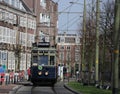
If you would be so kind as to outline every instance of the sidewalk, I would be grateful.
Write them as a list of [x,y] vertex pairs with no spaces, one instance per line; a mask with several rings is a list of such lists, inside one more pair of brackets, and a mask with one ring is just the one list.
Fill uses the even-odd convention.
[[0,94],[10,94],[8,93],[14,89],[12,88],[14,88],[19,85],[15,84],[9,84],[7,85],[0,85]]

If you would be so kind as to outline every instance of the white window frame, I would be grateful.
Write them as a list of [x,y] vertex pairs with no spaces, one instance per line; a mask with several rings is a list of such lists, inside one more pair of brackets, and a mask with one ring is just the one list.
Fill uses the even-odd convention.
[[40,0],[40,4],[44,9],[46,6],[46,0]]

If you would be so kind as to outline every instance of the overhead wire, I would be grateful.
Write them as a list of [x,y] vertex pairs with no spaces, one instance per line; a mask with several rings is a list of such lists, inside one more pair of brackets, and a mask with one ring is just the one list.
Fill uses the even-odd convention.
[[[71,4],[65,8],[63,10],[59,12],[59,16],[61,16],[62,13],[67,13],[67,23],[63,24],[62,26],[59,26],[63,28],[64,26],[68,26],[66,27],[67,28],[66,30],[67,32],[69,31],[69,26],[72,26],[73,24],[76,23],[76,21],[80,21],[77,19],[75,20],[75,18],[72,18],[72,20],[69,20],[69,16],[70,16],[70,14],[73,14],[74,12],[71,13],[70,11],[71,11],[71,8],[72,8],[73,4]],[[75,12],[75,13],[80,13],[80,14],[84,12]],[[78,2],[79,0],[76,0],[75,2]],[[58,3],[60,0],[57,1]],[[67,12],[65,11],[68,10]],[[69,10],[68,9],[69,9]],[[72,22],[72,23],[71,22]],[[71,24],[70,24],[71,23]]]
[[68,25],[69,17],[69,13],[71,9],[71,8],[70,6],[67,16],[67,33],[68,31]]
[[76,16],[72,17],[74,18],[69,19],[69,21],[64,24],[60,26],[62,28],[67,25],[68,22],[69,24],[78,17]]
[[[79,19],[78,17],[75,21],[74,19],[74,23],[73,21],[72,23],[67,26],[70,27],[75,23],[80,20]],[[68,31],[72,31],[72,30],[66,29],[63,29],[59,31],[66,31],[64,30]],[[74,31],[78,31],[77,30],[73,30]]]
[[[67,29],[66,30],[67,32],[70,31],[68,30],[69,26],[73,25],[78,19],[75,20],[75,21],[74,20],[75,18],[72,18],[72,20],[69,20],[69,15],[70,15],[70,12],[73,5],[73,4],[69,5],[68,7],[63,10],[63,12],[69,8],[69,11],[67,12],[67,23],[65,23],[64,25],[61,26],[64,26],[67,25]],[[78,2],[79,0],[76,0],[75,2]],[[70,24],[70,22],[73,22]],[[74,22],[73,21],[74,21]],[[63,27],[62,28],[63,28]]]
[[58,4],[60,0],[58,0],[57,2]]

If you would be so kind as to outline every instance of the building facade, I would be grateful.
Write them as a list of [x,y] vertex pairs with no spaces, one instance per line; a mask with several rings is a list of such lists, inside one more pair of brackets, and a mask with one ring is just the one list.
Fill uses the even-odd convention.
[[0,0],[0,64],[2,64],[6,69],[13,70],[25,70],[29,68],[31,63],[31,51],[32,43],[37,42],[50,42],[51,48],[51,49],[56,50],[56,41],[55,41],[57,33],[58,13],[58,4],[54,2],[51,0]]
[[[57,44],[55,40],[57,35],[58,29],[57,30],[58,26],[57,27],[58,19],[58,4],[54,2],[51,0],[25,0],[23,1],[27,4],[25,5],[28,5],[29,9],[35,13],[36,17],[36,22],[37,24],[35,41],[39,44],[40,43],[45,43],[43,44],[49,43],[50,45],[49,49],[48,47],[49,52],[48,54],[49,58],[48,59],[49,64],[51,64],[51,62],[54,62],[54,65],[56,65],[56,46]],[[43,52],[47,49],[44,47],[40,47],[40,48]]]
[[57,27],[58,19],[58,4],[54,2],[51,0],[24,0],[24,1],[28,6],[31,10],[32,11],[35,13],[37,18],[36,19],[37,25],[36,40],[37,42],[41,42],[45,41],[46,42],[50,42],[51,47],[55,47],[56,43],[56,41],[55,41],[58,30],[58,25]]
[[22,0],[0,0],[0,64],[1,64],[6,68],[4,69],[15,70],[26,70],[29,66],[30,68],[31,56],[31,50],[32,44],[35,40],[36,30],[36,17],[32,11],[28,8]]
[[57,61],[59,65],[62,65],[66,67],[67,68],[67,72],[71,74],[72,75],[76,73],[76,71],[79,71],[80,69],[80,64],[81,66],[80,62],[81,58],[80,57],[80,39],[79,39],[80,37],[75,34],[69,34],[63,33],[65,34],[58,34],[56,41],[57,41]]

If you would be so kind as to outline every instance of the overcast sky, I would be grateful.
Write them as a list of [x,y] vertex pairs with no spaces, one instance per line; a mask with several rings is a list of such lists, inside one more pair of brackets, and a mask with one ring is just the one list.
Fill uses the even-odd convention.
[[[58,2],[58,11],[60,12],[58,16],[59,20],[58,21],[58,33],[64,32],[69,33],[77,33],[77,29],[78,30],[80,26],[79,25],[81,21],[82,23],[83,19],[83,8],[84,0],[54,0],[52,1]],[[91,0],[86,0],[86,5],[90,5],[91,7],[92,3],[92,0]],[[104,2],[108,0],[100,0],[100,4],[104,3]],[[73,4],[69,3],[71,2],[76,2],[76,5],[75,3]],[[93,0],[94,2],[94,4],[95,4],[96,0]],[[95,6],[97,5],[95,5],[93,5]]]
[[[58,9],[59,13],[58,18],[59,18],[58,23],[58,29],[59,29],[58,33],[64,32],[69,33],[76,33],[76,31],[78,28],[78,24],[80,21],[81,19],[82,21],[82,17],[80,17],[84,14],[82,13],[83,11],[83,5],[80,5],[83,4],[84,4],[84,0],[54,0],[52,1],[58,2]],[[78,2],[76,4],[72,4],[69,2]],[[81,4],[79,4],[80,2]]]

